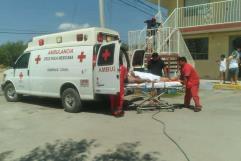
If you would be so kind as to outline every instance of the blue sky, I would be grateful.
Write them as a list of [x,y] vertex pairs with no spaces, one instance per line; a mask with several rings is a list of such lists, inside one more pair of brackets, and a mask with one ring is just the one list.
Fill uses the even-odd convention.
[[[49,33],[58,32],[64,30],[69,30],[70,28],[89,27],[99,26],[99,15],[98,0],[20,0],[1,0],[0,7],[0,44],[4,43],[8,41],[17,41],[21,40],[26,42],[30,40],[34,36],[37,34],[21,35],[23,34],[5,34],[1,32],[13,32],[17,33],[21,32],[51,32]],[[144,25],[143,21],[152,17],[131,7],[128,7],[118,0],[105,0],[105,6],[106,26],[119,32],[122,40],[127,41],[127,34],[129,30],[143,29]],[[144,9],[150,13],[155,14],[155,11],[150,9]],[[134,2],[135,4],[135,0],[129,0]]]

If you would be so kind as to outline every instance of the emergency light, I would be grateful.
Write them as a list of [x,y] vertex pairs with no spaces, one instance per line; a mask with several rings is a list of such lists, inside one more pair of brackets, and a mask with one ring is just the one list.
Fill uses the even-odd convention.
[[41,39],[38,41],[39,45],[39,46],[43,46],[44,45],[44,41],[45,40]]
[[103,42],[103,33],[101,32],[99,34],[98,32],[97,38],[98,43],[99,42]]
[[79,41],[83,41],[83,34],[77,34],[76,38],[78,42]]
[[88,39],[88,35],[84,35],[84,41],[87,41]]
[[108,35],[106,37],[106,41],[108,42],[112,41],[112,37]]
[[58,43],[62,43],[62,36],[58,36],[57,38],[56,36],[56,42]]

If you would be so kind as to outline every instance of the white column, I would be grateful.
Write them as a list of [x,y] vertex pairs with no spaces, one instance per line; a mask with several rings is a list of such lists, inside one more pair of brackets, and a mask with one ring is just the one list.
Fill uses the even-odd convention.
[[177,15],[176,13],[177,19],[176,18],[177,22],[177,29],[176,27],[177,31],[177,37],[178,35],[177,40],[178,38],[177,43],[177,51],[179,56],[180,54],[180,35],[181,33],[179,31],[179,0],[177,0]]
[[160,10],[160,0],[158,0],[158,13]]
[[100,27],[104,27],[103,28],[105,27],[105,23],[104,10],[104,0],[99,0],[99,9],[100,23]]

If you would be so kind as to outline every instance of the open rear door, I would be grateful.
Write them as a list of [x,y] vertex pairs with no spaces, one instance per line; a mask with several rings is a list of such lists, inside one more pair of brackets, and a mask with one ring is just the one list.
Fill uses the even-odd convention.
[[97,58],[95,70],[95,93],[100,94],[117,94],[120,90],[119,70],[119,58],[120,48],[120,44],[117,40],[116,42],[106,43],[102,45],[101,46],[98,53]]
[[145,69],[144,70],[145,64],[145,50],[139,49],[135,50],[134,50],[131,61],[131,65],[134,71],[144,71]]

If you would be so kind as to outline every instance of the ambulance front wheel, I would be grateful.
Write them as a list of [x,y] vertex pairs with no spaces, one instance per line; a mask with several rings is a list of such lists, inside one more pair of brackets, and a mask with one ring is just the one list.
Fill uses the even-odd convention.
[[4,95],[7,101],[10,102],[15,102],[19,101],[21,95],[17,94],[14,86],[12,83],[8,83],[4,88],[3,91],[4,89]]
[[81,111],[81,107],[82,107],[80,98],[79,94],[75,89],[71,88],[68,88],[64,90],[62,94],[62,104],[66,112],[76,113]]

